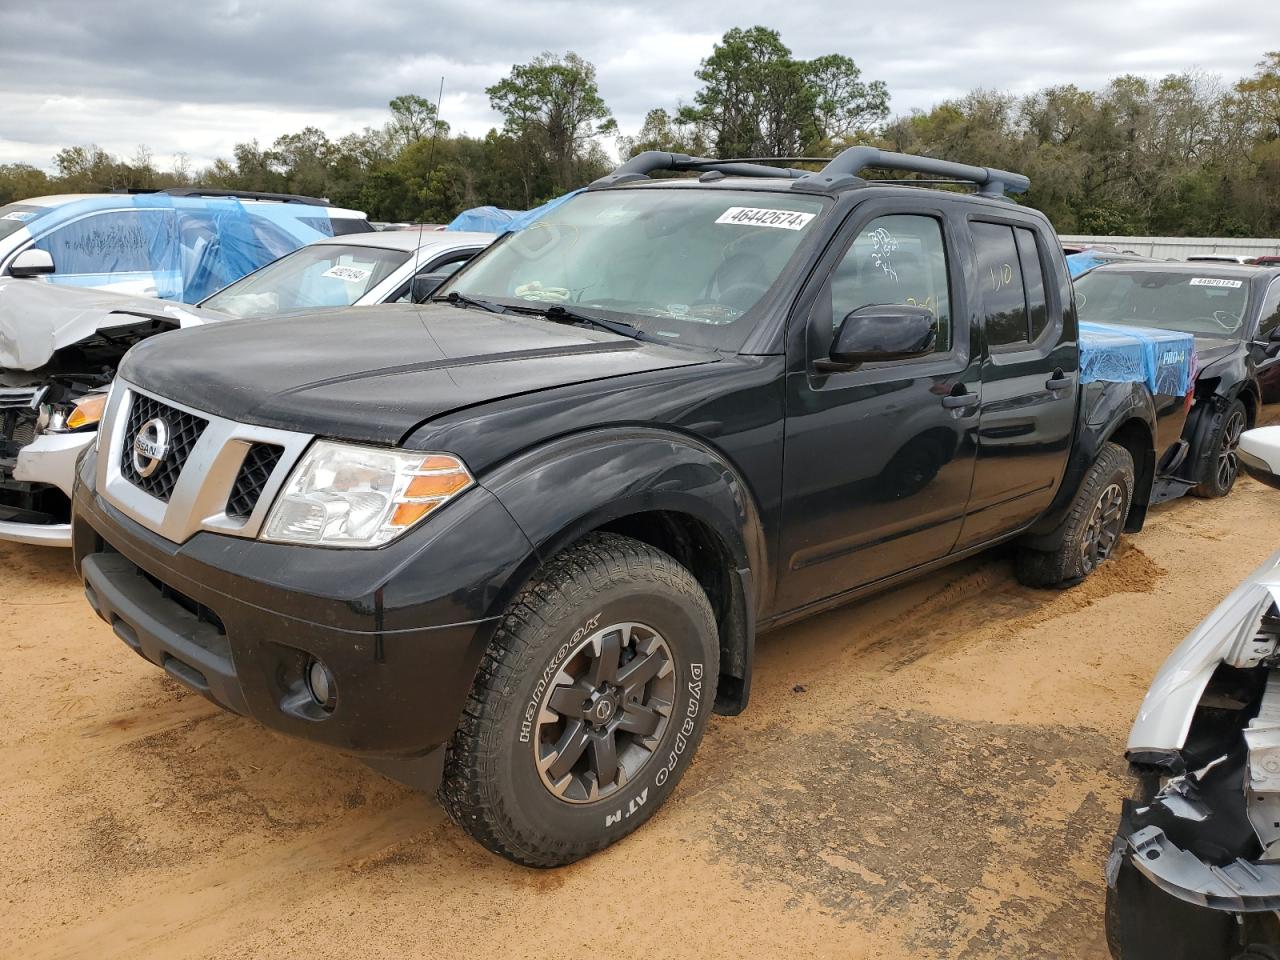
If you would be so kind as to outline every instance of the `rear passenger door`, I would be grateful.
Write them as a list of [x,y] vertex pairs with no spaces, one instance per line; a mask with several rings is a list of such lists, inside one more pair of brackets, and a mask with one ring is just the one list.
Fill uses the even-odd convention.
[[[966,226],[950,212],[952,204],[923,199],[868,200],[858,206],[800,298],[788,332],[785,444],[778,611],[797,608],[946,556],[959,536],[972,479],[980,374],[970,337],[970,321],[957,233]],[[908,304],[927,308],[935,316],[937,339],[932,354],[916,358],[863,364],[853,369],[830,372],[816,362],[828,358],[836,328],[846,315],[862,306]]]
[[1074,434],[1078,380],[1078,355],[1074,316],[1063,316],[1072,309],[1069,282],[1055,267],[1034,220],[1021,218],[1011,212],[1009,217],[971,217],[969,224],[974,278],[982,338],[982,392],[972,495],[957,550],[977,545],[1032,521],[1049,506],[1061,482]]

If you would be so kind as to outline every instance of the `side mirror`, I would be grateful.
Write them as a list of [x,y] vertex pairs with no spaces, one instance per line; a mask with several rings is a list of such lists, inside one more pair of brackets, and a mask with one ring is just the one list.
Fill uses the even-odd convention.
[[1241,435],[1238,453],[1240,464],[1253,478],[1273,488],[1280,489],[1280,426],[1267,426],[1247,431]]
[[933,314],[926,308],[909,305],[869,305],[857,309],[846,316],[840,325],[831,348],[829,361],[819,361],[818,368],[825,371],[844,369],[860,363],[914,358],[927,355],[933,350],[937,337],[937,325]]
[[9,270],[10,275],[16,278],[26,278],[55,273],[54,262],[50,254],[46,251],[34,248],[30,248],[17,255],[10,265]]
[[419,275],[414,277],[411,285],[410,298],[413,303],[421,304],[427,302],[437,289],[448,279],[448,275],[431,273]]

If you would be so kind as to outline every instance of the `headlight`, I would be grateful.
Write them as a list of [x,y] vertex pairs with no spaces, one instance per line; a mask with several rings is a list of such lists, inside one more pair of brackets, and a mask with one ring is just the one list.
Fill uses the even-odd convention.
[[338,547],[375,547],[393,540],[474,483],[463,461],[453,456],[317,440],[294,469],[284,489],[274,505],[261,534],[264,540]]
[[108,398],[108,392],[89,393],[70,404],[51,404],[42,409],[40,419],[41,431],[45,433],[67,433],[79,431],[97,425],[106,409]]

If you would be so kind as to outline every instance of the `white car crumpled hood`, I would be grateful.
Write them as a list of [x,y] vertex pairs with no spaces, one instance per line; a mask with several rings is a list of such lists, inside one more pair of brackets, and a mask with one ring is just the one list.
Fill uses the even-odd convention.
[[1258,665],[1265,653],[1257,649],[1254,642],[1261,619],[1273,603],[1280,604],[1280,551],[1271,556],[1228,596],[1174,651],[1160,669],[1147,694],[1131,731],[1127,749],[1129,754],[1155,750],[1178,750],[1183,746],[1196,709],[1207,685],[1218,665],[1224,663],[1244,668]]
[[0,278],[0,369],[31,371],[44,366],[56,351],[81,341],[99,330],[134,323],[138,315],[171,321],[182,327],[199,325],[209,321],[227,319],[222,315],[183,304],[92,289],[64,286],[27,278]]

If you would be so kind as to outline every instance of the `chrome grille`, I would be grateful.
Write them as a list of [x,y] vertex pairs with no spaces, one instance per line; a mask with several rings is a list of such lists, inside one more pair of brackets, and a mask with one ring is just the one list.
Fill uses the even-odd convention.
[[[173,543],[183,543],[201,530],[244,539],[256,537],[265,519],[267,509],[314,437],[307,434],[239,422],[188,406],[177,400],[150,394],[117,377],[101,423],[96,483],[99,494],[125,515]],[[161,415],[170,427],[168,460],[174,464],[167,497],[155,496],[138,483],[132,460],[135,439],[148,418]]]
[[226,514],[231,517],[247,518],[251,515],[283,454],[283,447],[267,444],[254,444],[250,448],[238,473],[227,503]]
[[[173,408],[141,393],[135,395],[128,417],[125,432],[125,444],[121,457],[121,473],[131,483],[162,502],[168,502],[188,457],[207,425],[207,421],[187,412]],[[163,420],[168,426],[168,451],[157,470],[148,476],[142,476],[134,463],[132,442],[144,425],[154,419]]]

